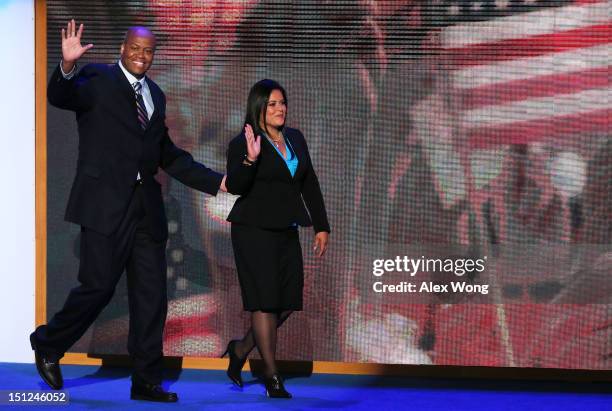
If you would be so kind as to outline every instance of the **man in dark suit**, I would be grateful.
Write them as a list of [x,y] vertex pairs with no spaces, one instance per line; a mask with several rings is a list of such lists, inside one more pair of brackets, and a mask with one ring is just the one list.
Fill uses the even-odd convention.
[[35,353],[37,369],[45,382],[55,390],[63,387],[59,361],[64,354],[84,333],[111,299],[116,285],[123,271],[127,271],[130,319],[128,349],[134,365],[131,393],[131,399],[171,402],[177,401],[177,395],[163,390],[160,386],[163,356],[162,337],[167,310],[165,246],[168,232],[160,185],[153,177],[160,167],[173,177],[192,188],[215,195],[220,188],[225,191],[225,177],[194,161],[191,155],[175,146],[169,136],[165,121],[165,96],[157,84],[144,75],[153,63],[156,42],[154,35],[144,27],[133,27],[129,29],[122,45],[120,62],[113,65],[88,64],[76,74],[76,62],[92,45],[81,46],[82,23],[78,30],[73,19],[62,32],[62,61],[51,77],[48,87],[48,102],[57,107],[74,111],[78,122],[79,144],[77,168],[66,212],[66,220],[81,225],[80,264],[78,278],[80,285],[71,290],[63,308],[52,317],[48,324],[38,327],[30,338]]

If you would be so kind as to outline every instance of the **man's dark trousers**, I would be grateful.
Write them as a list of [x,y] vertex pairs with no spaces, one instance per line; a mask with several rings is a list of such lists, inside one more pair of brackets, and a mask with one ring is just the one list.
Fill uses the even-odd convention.
[[44,326],[38,327],[35,334],[38,346],[51,360],[58,359],[81,337],[111,299],[118,281],[125,269],[127,275],[130,321],[128,343],[128,349],[134,368],[133,381],[152,384],[161,384],[163,353],[162,337],[167,311],[165,240],[155,240],[150,233],[143,203],[143,187],[135,181],[134,191],[124,216],[117,230],[108,236],[84,227],[81,228],[79,280],[80,285],[71,290],[63,308]]

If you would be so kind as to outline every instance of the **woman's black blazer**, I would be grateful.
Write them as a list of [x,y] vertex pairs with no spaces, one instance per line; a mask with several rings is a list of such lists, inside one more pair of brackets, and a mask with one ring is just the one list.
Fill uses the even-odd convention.
[[297,155],[298,166],[294,176],[292,177],[287,166],[272,144],[262,135],[261,140],[261,151],[257,163],[251,166],[245,165],[243,161],[247,153],[246,141],[244,132],[232,139],[229,145],[227,156],[227,174],[226,187],[230,193],[240,195],[226,220],[232,222],[272,229],[285,229],[296,223],[302,226],[314,226],[315,232],[330,231],[327,215],[319,183],[312,164],[306,142],[300,130],[284,127],[283,134]]

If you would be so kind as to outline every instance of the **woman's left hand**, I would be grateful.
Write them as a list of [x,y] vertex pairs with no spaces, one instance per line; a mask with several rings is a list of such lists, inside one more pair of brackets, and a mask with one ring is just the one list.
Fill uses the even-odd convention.
[[318,257],[321,257],[326,251],[328,240],[329,233],[324,231],[316,233],[314,240],[314,245],[313,249],[315,253]]

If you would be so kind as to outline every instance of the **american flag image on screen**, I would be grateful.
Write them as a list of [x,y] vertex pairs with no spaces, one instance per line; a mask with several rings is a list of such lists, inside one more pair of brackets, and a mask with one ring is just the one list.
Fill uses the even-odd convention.
[[560,1],[542,0],[496,0],[478,1],[457,0],[434,3],[435,17],[445,16],[441,33],[441,44],[447,70],[451,71],[451,83],[461,105],[460,124],[471,147],[477,148],[503,144],[524,144],[538,141],[544,138],[566,138],[577,132],[609,132],[610,100],[611,21],[609,1],[591,0]]

